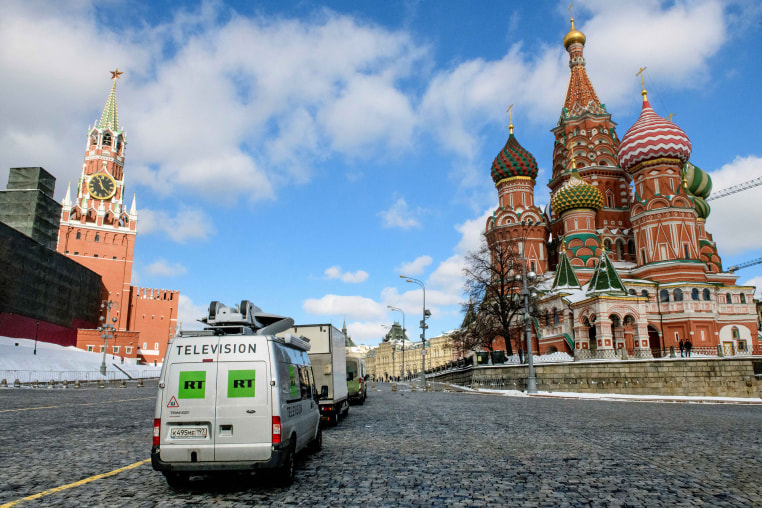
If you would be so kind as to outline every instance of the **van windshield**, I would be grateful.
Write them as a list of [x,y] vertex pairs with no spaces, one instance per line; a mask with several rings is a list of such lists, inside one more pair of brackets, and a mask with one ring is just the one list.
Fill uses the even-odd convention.
[[[358,367],[356,363],[348,361],[346,365],[346,371],[348,375],[347,378],[349,379],[356,379],[357,377],[358,371]],[[352,374],[351,378],[350,378],[349,374]]]

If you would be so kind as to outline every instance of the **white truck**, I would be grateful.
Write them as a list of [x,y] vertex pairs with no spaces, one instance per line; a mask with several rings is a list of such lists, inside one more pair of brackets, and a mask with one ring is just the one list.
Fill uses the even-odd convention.
[[285,331],[283,335],[290,334],[308,339],[310,346],[309,356],[315,377],[315,383],[320,395],[319,401],[321,420],[336,426],[339,416],[345,416],[349,410],[348,390],[346,376],[346,361],[345,336],[341,331],[331,324],[311,324],[309,325],[296,325]]
[[293,319],[264,313],[247,300],[232,308],[215,301],[210,304],[209,315],[202,320],[208,326],[203,330],[182,332],[170,342],[160,376],[155,413],[151,458],[153,468],[162,472],[172,488],[184,488],[190,476],[221,471],[270,470],[276,483],[287,485],[293,481],[295,473],[295,456],[305,448],[319,450],[322,444],[318,392],[308,354],[310,343],[291,334],[273,335],[293,325]]

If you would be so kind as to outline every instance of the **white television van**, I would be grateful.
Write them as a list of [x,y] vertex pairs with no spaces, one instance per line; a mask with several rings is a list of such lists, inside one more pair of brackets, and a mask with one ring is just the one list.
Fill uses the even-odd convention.
[[182,488],[191,475],[219,471],[270,470],[276,482],[286,486],[292,482],[295,474],[295,456],[306,447],[318,451],[322,445],[319,403],[309,356],[310,342],[292,335],[273,336],[294,325],[292,319],[264,313],[246,300],[236,307],[227,307],[214,300],[204,321],[208,326],[203,330],[182,332],[170,342],[160,376],[155,412],[151,458],[153,468],[162,472],[171,488]]

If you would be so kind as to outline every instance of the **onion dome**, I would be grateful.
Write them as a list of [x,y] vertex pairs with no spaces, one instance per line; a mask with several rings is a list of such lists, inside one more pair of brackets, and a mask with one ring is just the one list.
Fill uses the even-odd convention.
[[538,165],[533,155],[521,146],[513,135],[513,127],[511,124],[509,137],[504,147],[496,157],[493,162],[491,170],[492,179],[496,184],[500,181],[504,179],[520,176],[529,177],[534,180],[537,176],[538,172]]
[[598,212],[603,206],[603,196],[597,187],[583,181],[576,170],[573,170],[570,178],[551,199],[551,206],[554,213],[560,217],[566,210],[585,208],[592,209]]
[[711,177],[704,171],[694,165],[690,162],[686,162],[684,169],[684,178],[686,189],[693,195],[704,199],[708,197],[712,189],[712,184]]
[[694,197],[694,203],[697,214],[700,219],[706,219],[710,213],[711,210],[709,205],[705,199],[697,196],[698,197]]
[[684,131],[674,123],[661,117],[653,111],[647,99],[646,93],[643,89],[643,104],[640,117],[624,136],[620,145],[618,157],[620,165],[623,169],[629,171],[641,162],[661,158],[675,158],[684,162],[688,161],[691,153],[692,145]]
[[565,36],[563,40],[563,44],[567,51],[571,44],[578,43],[584,45],[586,41],[586,36],[581,32],[575,29],[574,24],[574,20],[575,19],[571,18],[571,29]]

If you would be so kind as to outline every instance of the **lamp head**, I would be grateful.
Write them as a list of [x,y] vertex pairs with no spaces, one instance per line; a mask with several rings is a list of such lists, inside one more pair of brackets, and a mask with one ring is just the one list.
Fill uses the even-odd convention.
[[533,281],[537,278],[537,274],[535,272],[531,271],[527,273],[527,280],[531,282],[532,281]]

